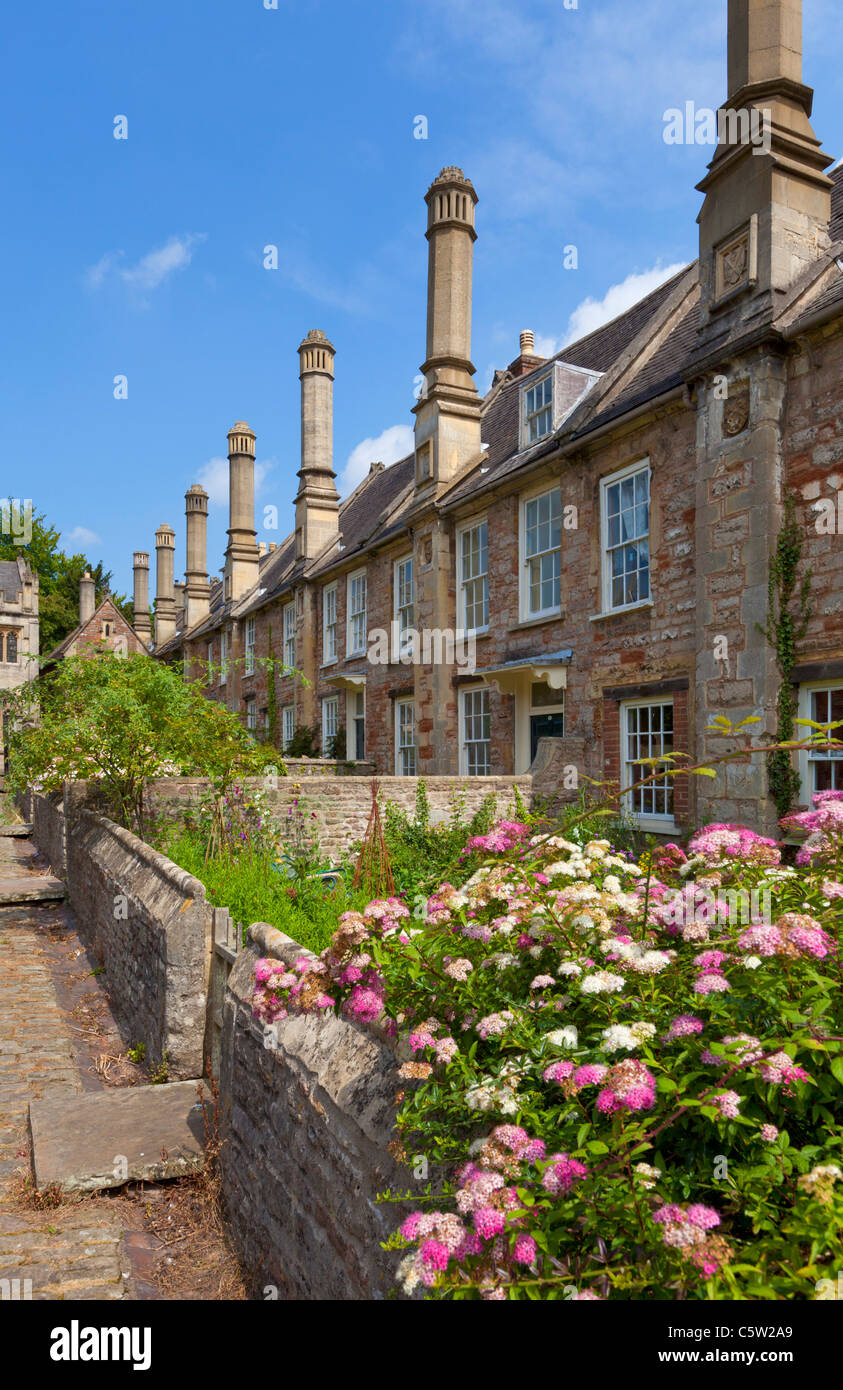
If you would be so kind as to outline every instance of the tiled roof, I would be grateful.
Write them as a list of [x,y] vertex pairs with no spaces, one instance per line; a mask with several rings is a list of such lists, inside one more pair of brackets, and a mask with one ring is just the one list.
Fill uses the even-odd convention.
[[20,573],[17,561],[0,560],[0,589],[10,602],[15,602],[22,588]]

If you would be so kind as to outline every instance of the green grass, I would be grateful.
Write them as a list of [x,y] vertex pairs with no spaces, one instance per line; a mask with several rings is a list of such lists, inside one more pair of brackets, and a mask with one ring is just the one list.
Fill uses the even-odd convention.
[[228,908],[233,919],[245,928],[257,922],[268,923],[317,954],[329,945],[341,912],[366,905],[366,895],[352,891],[342,884],[329,893],[316,881],[301,886],[273,871],[269,857],[217,855],[205,862],[205,844],[198,835],[188,830],[173,827],[156,839],[156,849],[205,884],[209,901],[215,906]]

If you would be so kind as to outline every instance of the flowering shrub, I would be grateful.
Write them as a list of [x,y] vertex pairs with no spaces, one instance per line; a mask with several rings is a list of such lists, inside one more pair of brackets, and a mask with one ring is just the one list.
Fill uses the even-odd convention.
[[[486,860],[460,889],[445,882],[429,900],[426,920],[414,921],[397,898],[345,914],[329,950],[288,967],[272,960],[259,962],[253,1009],[267,1023],[295,1012],[330,1009],[386,1027],[397,1039],[402,1083],[398,1121],[407,1162],[424,1153],[438,1176],[395,1235],[399,1284],[408,1293],[421,1285],[434,1297],[624,1299],[803,1299],[815,1297],[818,1280],[836,1277],[843,1220],[840,1087],[843,1082],[843,1008],[840,943],[843,848],[838,822],[825,820],[805,871],[784,866],[777,844],[733,824],[706,826],[683,851],[670,845],[637,863],[600,838],[581,845],[555,835],[525,837],[506,824],[484,837]],[[709,911],[715,893],[739,907],[725,915]]]

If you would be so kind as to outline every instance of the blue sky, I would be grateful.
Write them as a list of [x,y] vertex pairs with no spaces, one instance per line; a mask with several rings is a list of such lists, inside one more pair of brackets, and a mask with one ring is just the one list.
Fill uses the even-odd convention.
[[[711,149],[663,143],[664,111],[679,106],[716,107],[725,96],[726,0],[580,0],[573,10],[562,0],[345,0],[279,0],[272,10],[261,0],[76,0],[7,8],[0,169],[5,192],[0,263],[7,329],[0,371],[6,443],[0,494],[29,498],[62,530],[65,544],[114,570],[119,590],[130,591],[132,549],[154,550],[154,529],[164,520],[176,527],[178,576],[184,567],[184,491],[199,479],[212,493],[209,567],[221,566],[227,521],[223,464],[227,429],[246,418],[258,434],[258,519],[267,503],[279,507],[280,529],[258,537],[278,541],[290,527],[299,447],[298,342],[311,327],[324,329],[336,346],[335,466],[347,491],[373,458],[391,462],[407,450],[415,376],[424,355],[426,278],[425,191],[443,164],[460,164],[478,189],[473,350],[479,387],[516,355],[519,330],[531,327],[546,351],[611,317],[696,253],[697,191]],[[843,10],[838,0],[805,0],[805,77],[816,89],[813,123],[829,154],[843,155],[839,76],[843,62]],[[279,270],[264,269],[263,248],[278,245]],[[128,377],[128,399],[114,400],[113,378]],[[564,247],[578,247],[578,269],[564,269]],[[128,139],[112,137],[117,115],[128,118]],[[428,139],[414,139],[414,120],[427,117]]]

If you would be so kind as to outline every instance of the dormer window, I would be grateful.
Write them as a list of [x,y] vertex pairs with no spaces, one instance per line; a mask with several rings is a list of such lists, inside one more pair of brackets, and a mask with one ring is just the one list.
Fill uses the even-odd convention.
[[524,410],[524,434],[525,444],[530,444],[549,434],[553,427],[553,375],[550,373],[533,386],[523,392]]

